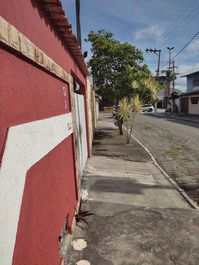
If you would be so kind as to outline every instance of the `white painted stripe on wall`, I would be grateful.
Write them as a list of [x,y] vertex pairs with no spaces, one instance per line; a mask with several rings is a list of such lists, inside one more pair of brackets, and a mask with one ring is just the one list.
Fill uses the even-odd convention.
[[15,243],[21,205],[25,182],[27,172],[32,166],[53,149],[61,142],[72,133],[72,117],[71,113],[69,113],[46,119],[11,127],[9,131],[0,171],[0,264],[5,265],[11,265]]
[[79,151],[80,161],[80,173],[82,176],[83,171],[85,167],[88,156],[87,143],[86,129],[85,110],[84,97],[83,95],[75,94],[75,106],[76,110],[77,128],[77,134],[78,140],[77,142]]

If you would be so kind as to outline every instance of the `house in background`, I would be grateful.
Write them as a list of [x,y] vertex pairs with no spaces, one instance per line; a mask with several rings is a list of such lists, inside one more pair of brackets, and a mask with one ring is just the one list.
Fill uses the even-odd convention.
[[58,238],[65,232],[71,232],[77,207],[80,199],[80,178],[91,149],[91,134],[89,130],[92,116],[89,112],[88,89],[92,90],[87,79],[89,74],[79,45],[75,35],[71,32],[71,26],[66,17],[60,0],[26,0],[14,1],[9,0],[1,2],[0,17],[0,107],[0,228],[0,265],[42,265],[47,264],[56,265],[60,264],[59,245]]
[[184,93],[179,97],[180,101],[180,112],[185,113],[194,114],[198,114],[199,116],[199,71],[195,71],[197,72],[190,73],[186,75],[181,76],[187,78],[187,86],[186,93]]

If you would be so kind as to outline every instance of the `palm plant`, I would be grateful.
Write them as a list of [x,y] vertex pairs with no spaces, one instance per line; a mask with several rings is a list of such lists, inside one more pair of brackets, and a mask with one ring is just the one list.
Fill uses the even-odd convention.
[[141,112],[141,102],[139,98],[139,95],[135,95],[134,98],[129,99],[126,97],[120,100],[119,105],[120,106],[119,111],[119,115],[122,120],[127,133],[126,134],[126,144],[129,144],[130,142],[132,132],[135,118],[137,113],[140,112]]
[[123,97],[119,102],[119,111],[118,113],[119,117],[127,131],[126,136],[126,144],[130,143],[131,136],[136,116],[137,113],[142,112],[142,104],[147,103],[154,103],[158,100],[157,95],[159,91],[162,87],[160,85],[154,78],[150,77],[144,79],[138,80],[140,81],[134,80],[132,83],[132,88],[133,88],[135,92],[131,98]]
[[163,88],[154,78],[150,77],[144,79],[138,80],[140,81],[135,80],[132,82],[132,86],[135,90],[135,94],[139,94],[140,98],[140,100],[144,103],[154,103],[156,102],[158,98],[157,97],[158,92]]

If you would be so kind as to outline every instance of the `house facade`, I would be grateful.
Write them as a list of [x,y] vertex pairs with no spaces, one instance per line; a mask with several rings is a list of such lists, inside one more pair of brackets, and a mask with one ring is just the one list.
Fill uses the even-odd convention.
[[[66,17],[60,0],[29,0],[13,1],[9,0],[1,3],[0,16],[0,114],[0,222],[1,229],[0,234],[0,265],[30,265],[35,264],[39,265],[48,264],[55,265],[60,264],[59,245],[60,236],[64,233],[71,233],[76,210],[80,197],[80,176],[87,158],[90,154],[91,143],[89,131],[89,122],[87,94],[87,81],[88,71],[75,35],[71,32],[71,26]],[[75,87],[78,83],[79,88],[77,92]],[[77,145],[83,141],[84,145]]]
[[180,111],[184,113],[195,114],[199,115],[199,71],[182,76],[187,78],[187,86],[186,93],[184,93],[179,97],[180,101]]

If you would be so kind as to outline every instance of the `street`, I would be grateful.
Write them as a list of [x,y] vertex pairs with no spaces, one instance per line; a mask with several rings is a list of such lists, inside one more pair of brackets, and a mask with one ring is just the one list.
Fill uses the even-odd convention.
[[133,132],[135,137],[149,149],[159,163],[164,169],[187,193],[193,200],[199,203],[199,140],[199,123],[174,119],[168,117],[164,117],[153,114],[137,114]]

